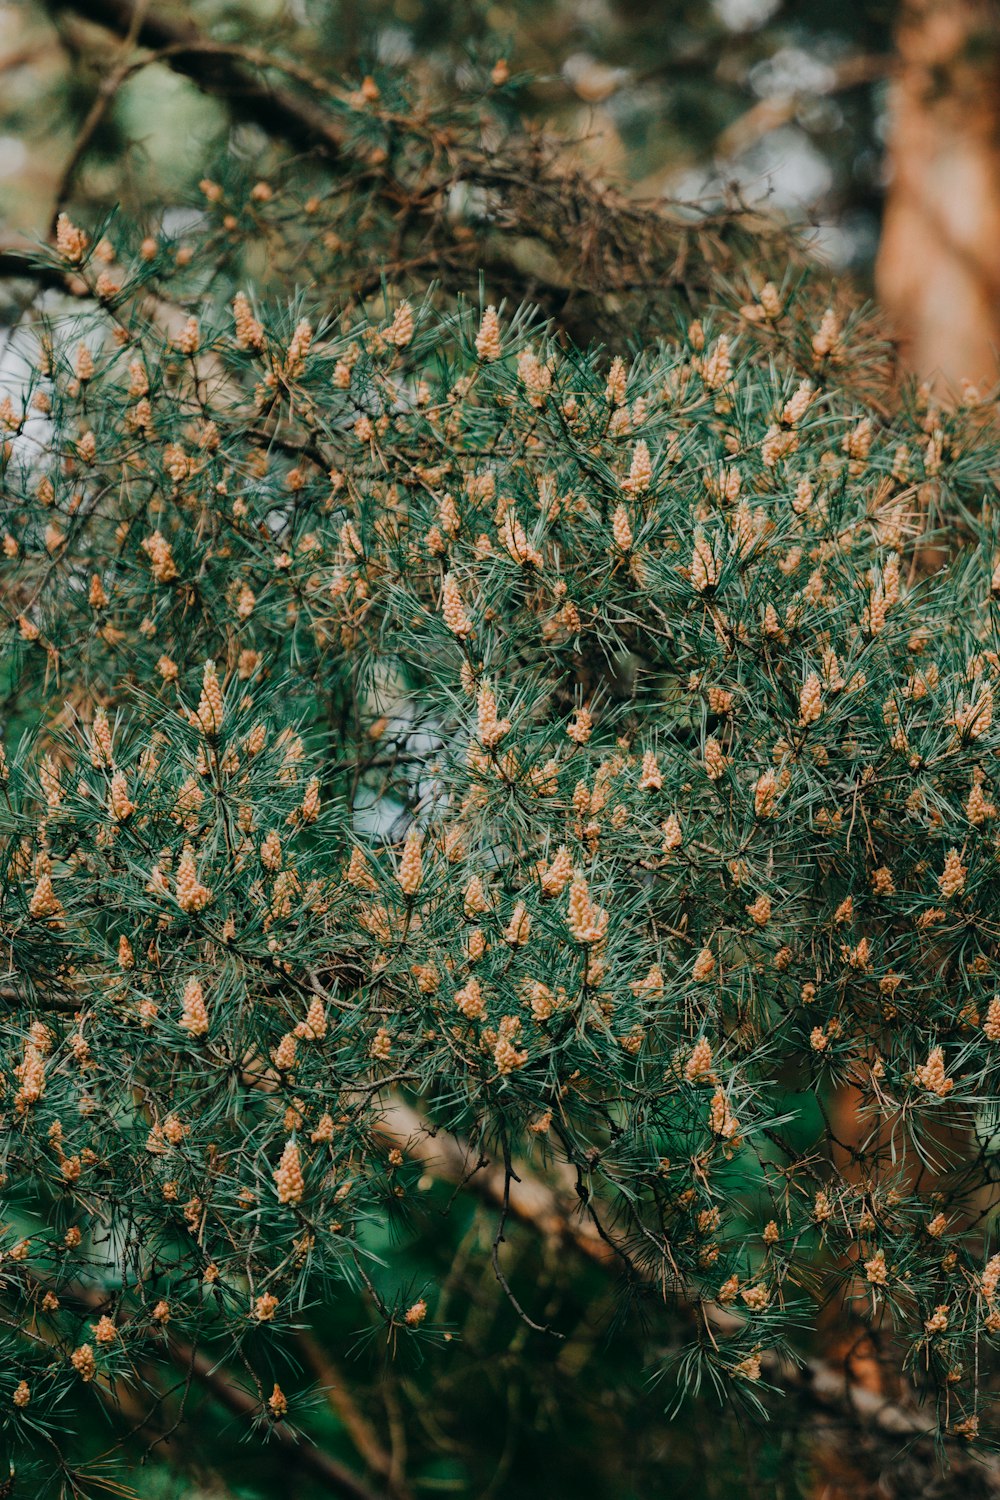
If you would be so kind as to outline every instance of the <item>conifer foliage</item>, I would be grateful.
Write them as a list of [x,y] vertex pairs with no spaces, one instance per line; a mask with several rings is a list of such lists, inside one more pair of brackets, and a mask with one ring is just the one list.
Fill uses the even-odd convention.
[[[8,720],[0,827],[4,1222],[1,1410],[14,1457],[40,1463],[39,1492],[92,1493],[73,1470],[72,1410],[84,1399],[145,1400],[180,1346],[264,1371],[265,1351],[346,1286],[368,1298],[396,1346],[435,1338],[435,1287],[387,1298],[365,1240],[406,1194],[408,1141],[386,1150],[385,1115],[400,1101],[501,1168],[493,1259],[500,1297],[511,1189],[529,1174],[573,1183],[578,1227],[661,1313],[635,1365],[663,1375],[664,1404],[695,1388],[751,1405],[792,1377],[822,1301],[837,1295],[949,1437],[990,1428],[990,1352],[1000,1331],[1000,1260],[985,1231],[996,1176],[993,1103],[1000,1086],[997,578],[988,504],[996,453],[976,399],[947,412],[910,390],[887,402],[865,391],[883,353],[792,272],[633,351],[578,348],[529,311],[390,293],[332,316],[312,313],[307,286],[283,302],[189,283],[163,247],[89,235],[64,218],[57,261],[85,294],[75,309],[22,328],[23,384],[3,402],[2,581]],[[961,515],[968,540],[943,562],[931,525]],[[259,1413],[274,1426],[288,1418],[287,1396],[260,1376]],[[848,1096],[858,1129],[846,1146],[826,1106]],[[680,1309],[683,1339],[669,1349],[655,1329]],[[520,1295],[516,1312],[535,1330],[549,1314]]]

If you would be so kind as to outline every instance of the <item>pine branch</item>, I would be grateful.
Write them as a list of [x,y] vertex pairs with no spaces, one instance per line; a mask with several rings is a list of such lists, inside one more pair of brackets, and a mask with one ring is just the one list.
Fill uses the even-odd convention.
[[[611,1271],[625,1261],[651,1283],[658,1278],[640,1268],[611,1234],[598,1228],[596,1219],[575,1214],[563,1194],[518,1162],[516,1177],[509,1180],[509,1204],[506,1200],[508,1180],[502,1163],[485,1160],[474,1147],[447,1132],[434,1127],[406,1102],[394,1098],[379,1120],[376,1131],[385,1142],[391,1142],[438,1179],[468,1189],[498,1208],[508,1207],[510,1215],[545,1238],[559,1241]],[[762,1371],[770,1381],[822,1409],[850,1419],[889,1438],[932,1440],[937,1429],[933,1416],[888,1399],[852,1380],[846,1370],[820,1358],[808,1357],[800,1365],[771,1352],[761,1356]],[[716,1333],[728,1336],[740,1328],[741,1320],[724,1308],[699,1302],[696,1309]],[[991,1471],[996,1490],[1000,1495],[1000,1466]],[[696,1304],[688,1302],[688,1310],[694,1314]]]

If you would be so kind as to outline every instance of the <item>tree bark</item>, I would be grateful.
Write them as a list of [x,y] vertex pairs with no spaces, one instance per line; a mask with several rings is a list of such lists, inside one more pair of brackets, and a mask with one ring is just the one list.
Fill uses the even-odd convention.
[[1000,0],[902,0],[897,27],[898,62],[890,92],[889,182],[876,275],[876,290],[900,337],[903,355],[913,370],[945,393],[965,380],[987,388],[997,379],[1000,344]]

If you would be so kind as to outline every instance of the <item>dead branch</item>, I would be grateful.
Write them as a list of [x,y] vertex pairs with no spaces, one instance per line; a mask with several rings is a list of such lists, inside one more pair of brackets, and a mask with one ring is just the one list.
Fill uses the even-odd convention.
[[[422,111],[400,117],[376,103],[364,105],[392,141],[413,146],[384,158],[348,138],[344,110],[358,107],[356,101],[306,67],[252,48],[214,42],[194,26],[167,19],[160,8],[137,20],[135,0],[57,0],[60,5],[120,36],[131,34],[147,53],[130,64],[134,69],[158,60],[224,102],[235,118],[252,121],[270,137],[315,156],[334,168],[354,197],[376,204],[384,221],[383,252],[374,271],[369,251],[344,261],[353,278],[345,293],[365,296],[378,289],[381,276],[418,275],[426,284],[439,279],[451,292],[476,293],[481,269],[488,273],[492,297],[534,302],[584,343],[657,321],[671,294],[695,304],[738,266],[741,247],[762,270],[764,258],[784,265],[797,254],[793,236],[736,203],[712,214],[637,200],[566,164],[564,148],[537,134],[514,134],[501,144],[486,141],[470,115],[467,130]],[[274,75],[282,74],[298,87],[278,85]],[[456,196],[469,210],[454,211]]]

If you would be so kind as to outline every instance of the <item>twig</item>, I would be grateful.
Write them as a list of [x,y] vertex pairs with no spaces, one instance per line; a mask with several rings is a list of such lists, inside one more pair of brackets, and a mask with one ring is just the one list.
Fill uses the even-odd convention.
[[258,77],[228,50],[210,45],[196,27],[171,20],[162,5],[137,18],[138,5],[131,0],[64,0],[64,7],[122,36],[134,35],[137,44],[164,53],[171,69],[188,77],[203,92],[224,97],[235,116],[262,124],[270,133],[284,137],[298,149],[319,150],[332,159],[340,156],[341,138],[329,113],[285,90],[270,85]]
[[119,62],[102,77],[97,94],[78,134],[69,157],[64,165],[54,197],[54,205],[49,226],[49,237],[54,236],[59,216],[69,196],[78,170],[100,125],[103,121],[117,93],[130,74],[129,56],[134,47],[148,8],[149,0],[136,0],[132,16],[121,45]]
[[502,1139],[504,1162],[503,1191],[500,1216],[492,1243],[492,1264],[495,1277],[513,1307],[523,1322],[534,1331],[551,1334],[561,1340],[565,1336],[549,1326],[536,1323],[525,1310],[514,1293],[500,1264],[499,1254],[500,1246],[505,1242],[504,1231],[510,1211],[510,1200],[511,1184],[520,1180],[513,1169],[507,1138],[505,1134]]

